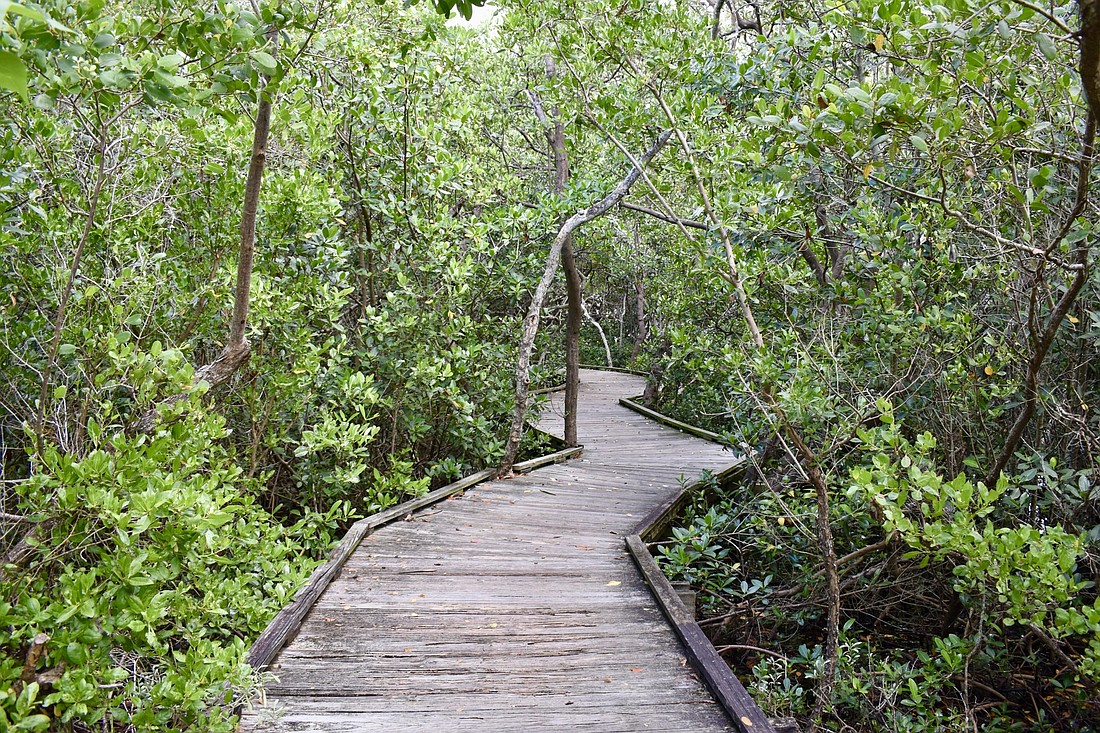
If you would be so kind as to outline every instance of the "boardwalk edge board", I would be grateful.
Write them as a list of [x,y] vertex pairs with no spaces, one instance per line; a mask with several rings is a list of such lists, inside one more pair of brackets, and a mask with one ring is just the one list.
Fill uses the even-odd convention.
[[643,371],[634,369],[610,366],[586,364],[580,364],[577,366],[581,369],[587,369],[627,374],[644,377],[648,377],[648,373]]
[[[691,498],[693,491],[701,482],[696,482],[680,491],[646,516],[625,539],[627,549],[670,624],[682,642],[689,660],[715,698],[743,733],[780,733],[758,706],[713,646],[658,565],[646,544],[665,534],[673,520]],[[654,420],[707,440],[720,443],[724,442],[718,434],[675,420],[643,406],[633,399],[619,398],[620,404]],[[744,458],[716,475],[720,480],[733,477],[745,470]]]
[[640,397],[633,398],[619,398],[619,404],[658,422],[703,439],[721,444],[726,442],[721,435],[683,422],[670,417],[644,406],[639,401]]
[[683,644],[687,657],[715,698],[742,733],[779,733],[757,705],[712,644],[681,600],[671,583],[661,570],[643,538],[651,539],[659,534],[653,531],[659,526],[666,526],[692,493],[688,487],[663,506],[655,521],[646,520],[636,529],[636,533],[627,536],[624,544],[673,629]]
[[566,386],[564,383],[558,385],[536,389],[530,391],[529,396],[536,396],[550,394],[557,392],[566,390]]
[[[258,672],[266,669],[278,653],[289,643],[300,627],[302,622],[322,593],[330,584],[364,538],[376,529],[403,518],[413,512],[449,498],[478,484],[496,477],[497,468],[488,468],[470,475],[427,494],[366,517],[354,523],[330,554],[329,559],[315,570],[308,581],[296,594],[292,602],[277,614],[252,645],[245,662]],[[584,446],[576,446],[518,463],[513,466],[513,473],[525,473],[546,465],[562,462],[581,453]]]

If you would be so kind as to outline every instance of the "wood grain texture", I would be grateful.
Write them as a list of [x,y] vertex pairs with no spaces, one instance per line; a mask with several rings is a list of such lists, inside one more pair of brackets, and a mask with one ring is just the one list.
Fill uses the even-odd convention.
[[[471,731],[596,730],[609,732],[738,730],[690,665],[689,658],[623,543],[641,519],[699,477],[702,470],[721,471],[737,461],[721,447],[662,426],[618,405],[618,398],[641,390],[642,380],[632,375],[584,370],[577,423],[584,451],[581,457],[504,480],[484,482],[460,495],[410,513],[362,537],[309,609],[295,638],[269,665],[279,681],[268,684],[264,699],[243,714],[244,731],[439,731]],[[540,427],[560,434],[560,395],[551,401]]]

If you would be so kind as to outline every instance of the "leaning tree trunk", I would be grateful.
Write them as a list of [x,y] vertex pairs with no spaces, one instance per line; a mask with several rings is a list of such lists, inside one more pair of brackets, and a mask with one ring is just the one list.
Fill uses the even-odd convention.
[[517,454],[527,412],[530,379],[529,370],[531,355],[543,305],[560,263],[564,243],[579,227],[603,215],[620,201],[629,191],[641,175],[641,168],[648,164],[667,143],[672,134],[670,129],[662,133],[631,170],[609,195],[586,209],[573,215],[563,223],[553,241],[543,274],[532,297],[524,323],[515,375],[516,385],[515,405],[511,427],[499,470],[500,476],[510,473]]
[[[254,127],[254,133],[249,168],[247,173],[239,234],[239,255],[234,297],[234,305],[229,324],[229,334],[225,345],[216,358],[196,371],[193,383],[204,381],[212,388],[227,382],[250,357],[250,345],[246,336],[252,274],[255,251],[255,241],[259,199],[265,166],[272,111],[272,101],[267,92],[267,83],[271,78],[265,75],[265,87],[261,90]],[[168,398],[144,413],[134,428],[140,433],[150,433],[157,423],[160,407],[170,405],[187,398],[187,393]],[[274,48],[276,33],[273,28],[267,35]]]
[[581,309],[584,316],[592,325],[597,332],[599,338],[604,349],[606,362],[608,367],[614,367],[614,363],[612,353],[605,333],[600,323],[591,313],[583,301],[583,294],[582,292],[581,305]]

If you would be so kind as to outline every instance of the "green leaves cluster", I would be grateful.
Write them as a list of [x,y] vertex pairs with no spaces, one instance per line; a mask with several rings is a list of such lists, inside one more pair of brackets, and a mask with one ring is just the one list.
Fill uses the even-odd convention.
[[1082,667],[1091,676],[1099,670],[1094,652],[1100,648],[1100,601],[1092,602],[1082,593],[1095,585],[1079,573],[1078,561],[1084,551],[1084,539],[1059,527],[1036,526],[1017,520],[1004,525],[1005,517],[998,513],[998,501],[1008,488],[1009,480],[1003,477],[994,489],[969,481],[963,473],[948,482],[933,469],[931,458],[937,441],[927,432],[910,444],[894,419],[891,406],[881,402],[883,427],[860,432],[860,440],[870,457],[870,466],[853,468],[850,497],[872,502],[880,512],[885,532],[895,534],[913,550],[909,555],[923,564],[948,561],[953,567],[957,592],[988,609],[1003,628],[1017,624],[1043,628],[1056,638],[1071,634],[1084,636],[1092,653],[1084,656]]

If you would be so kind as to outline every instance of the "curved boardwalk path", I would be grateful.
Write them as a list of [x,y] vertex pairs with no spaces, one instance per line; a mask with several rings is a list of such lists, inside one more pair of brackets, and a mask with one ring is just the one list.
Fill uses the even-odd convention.
[[[585,450],[580,458],[508,480],[489,482],[382,528],[365,539],[311,611],[295,640],[279,654],[271,668],[280,680],[267,686],[266,703],[244,714],[243,731],[518,732],[588,730],[606,733],[722,731],[734,729],[686,662],[679,643],[625,551],[623,539],[644,516],[678,490],[680,477],[696,479],[702,469],[722,470],[735,460],[718,446],[659,425],[618,405],[617,398],[641,392],[642,379],[622,374],[584,370],[577,424]],[[544,417],[544,428],[561,430],[559,402]]]

